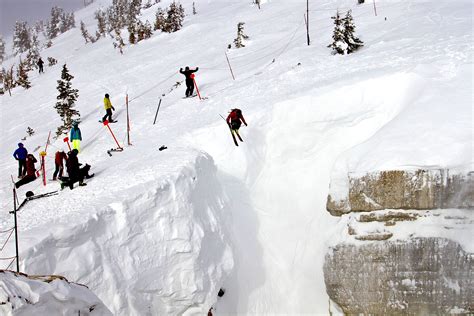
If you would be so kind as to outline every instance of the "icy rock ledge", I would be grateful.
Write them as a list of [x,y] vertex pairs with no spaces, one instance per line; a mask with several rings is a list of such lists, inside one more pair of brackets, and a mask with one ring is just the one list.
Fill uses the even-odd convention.
[[84,285],[73,283],[63,277],[54,275],[44,276],[34,275],[36,276],[4,270],[0,270],[0,315],[7,315],[89,315],[106,316],[112,314],[98,297]]
[[432,170],[420,169],[415,171],[403,170],[397,170],[373,172],[362,175],[349,174],[346,179],[337,179],[331,182],[331,186],[327,201],[327,209],[332,215],[337,216],[351,212],[359,212],[389,209],[415,209],[460,208],[474,208],[474,173],[463,174],[459,173],[452,173],[447,169],[440,169]]
[[324,273],[327,292],[333,302],[338,304],[345,314],[352,315],[362,314],[367,315],[430,315],[469,314],[474,312],[474,255],[464,251],[458,243],[444,238],[416,238],[405,241],[390,241],[366,243],[362,245],[348,244],[340,244],[335,247],[325,256]]

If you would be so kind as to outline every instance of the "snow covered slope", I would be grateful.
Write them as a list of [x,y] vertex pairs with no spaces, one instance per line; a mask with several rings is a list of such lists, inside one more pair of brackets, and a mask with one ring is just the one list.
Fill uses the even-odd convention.
[[112,314],[102,302],[84,285],[69,282],[64,278],[57,276],[30,276],[23,274],[18,274],[8,271],[1,271],[0,286],[2,290],[0,293],[0,310],[3,315],[89,315],[99,315],[103,316]]
[[[355,0],[326,0],[310,5],[311,46],[307,46],[303,17],[306,1],[263,1],[261,11],[249,1],[210,1],[196,3],[198,14],[187,16],[182,30],[171,34],[157,33],[150,39],[125,48],[124,55],[113,49],[110,38],[86,46],[77,28],[62,35],[42,55],[55,57],[60,62],[41,76],[33,75],[31,90],[14,89],[12,97],[1,96],[1,210],[12,209],[10,176],[17,168],[11,154],[29,125],[38,132],[24,142],[29,151],[44,145],[49,131],[54,131],[59,122],[54,106],[61,65],[67,63],[80,96],[76,108],[81,112],[83,141],[79,161],[90,163],[96,175],[84,188],[62,191],[59,196],[34,201],[19,213],[23,271],[46,274],[59,274],[88,285],[114,313],[124,315],[204,313],[214,304],[218,314],[326,314],[329,306],[324,282],[323,263],[328,247],[345,240],[346,223],[328,213],[325,206],[330,180],[354,172],[413,166],[472,167],[472,4],[467,0],[453,2],[378,0],[376,17],[371,3],[357,5]],[[338,10],[352,9],[359,37],[366,43],[361,50],[349,56],[333,56],[327,47],[332,37],[332,15]],[[109,92],[120,122],[112,126],[121,145],[126,143],[125,94],[130,95],[131,145],[109,158],[105,151],[115,145],[109,133],[97,120],[103,115],[102,97]],[[177,70],[187,65],[201,67],[195,78],[206,100],[182,99],[184,88],[171,89],[176,82],[184,80]],[[232,107],[241,108],[250,127],[240,129],[245,142],[237,148],[232,143],[229,132],[219,113],[225,116]],[[237,23],[243,21],[249,38],[245,48],[227,51],[237,80],[233,81],[223,52],[235,37]],[[76,20],[84,20],[90,30],[94,29],[93,11],[111,1],[101,0],[76,13]],[[58,189],[54,182],[44,187],[37,181],[20,189],[38,193]],[[51,144],[47,158],[48,174],[53,173],[52,153],[66,145],[60,139]],[[0,214],[1,228],[12,227],[12,217],[5,211]],[[156,5],[143,12],[143,19],[153,20]],[[163,99],[157,124],[152,125],[159,98]],[[217,290],[222,286],[228,290],[215,306]],[[193,1],[182,0],[188,15]],[[169,148],[163,152],[157,150],[164,144]],[[162,1],[159,6],[165,7],[171,1]]]

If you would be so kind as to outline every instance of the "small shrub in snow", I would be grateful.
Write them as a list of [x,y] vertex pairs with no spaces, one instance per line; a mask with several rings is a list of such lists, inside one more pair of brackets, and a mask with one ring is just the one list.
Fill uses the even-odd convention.
[[105,12],[101,11],[103,10],[100,10],[96,11],[94,16],[97,21],[97,25],[98,29],[97,30],[97,34],[100,36],[98,37],[103,36],[105,37],[107,31],[106,16]]
[[123,48],[125,45],[125,43],[121,35],[121,34],[120,30],[115,30],[114,42],[113,44],[114,48],[120,49],[119,50],[122,55],[123,53]]
[[74,77],[70,75],[68,70],[66,64],[64,64],[61,74],[61,79],[57,81],[58,83],[57,89],[59,93],[55,107],[63,122],[62,126],[58,127],[56,134],[57,137],[66,132],[72,127],[73,117],[80,117],[80,113],[74,109],[75,103],[79,95],[77,89],[73,89],[72,86],[71,81]]
[[16,82],[14,78],[14,74],[13,69],[14,65],[12,65],[9,71],[2,69],[2,77],[3,87],[5,91],[8,91],[10,96],[11,96],[11,89],[12,89],[16,86]]
[[57,60],[55,58],[51,57],[47,57],[48,65],[49,66],[51,67],[52,66],[56,64],[57,64]]
[[35,132],[31,127],[27,127],[26,133],[27,131],[28,136],[30,136],[30,137],[35,134]]
[[244,40],[249,38],[248,36],[244,34],[244,22],[239,22],[237,26],[237,38],[233,40],[236,48],[240,48],[245,47],[244,42]]

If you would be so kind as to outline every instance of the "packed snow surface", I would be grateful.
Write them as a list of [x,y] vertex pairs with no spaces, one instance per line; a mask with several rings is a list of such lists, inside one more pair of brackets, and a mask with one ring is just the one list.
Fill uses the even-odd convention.
[[[86,46],[78,28],[59,36],[41,56],[58,58],[58,65],[46,68],[44,75],[31,74],[32,88],[26,91],[19,87],[1,98],[0,220],[2,231],[13,226],[10,174],[15,176],[17,166],[11,155],[29,125],[37,132],[22,143],[36,155],[45,145],[49,130],[54,134],[60,120],[54,108],[62,65],[66,62],[80,95],[76,107],[80,112],[83,139],[79,161],[91,164],[95,176],[83,187],[62,191],[56,196],[31,201],[18,213],[22,272],[41,274],[59,274],[89,286],[115,315],[202,314],[213,305],[217,314],[326,314],[329,308],[323,277],[323,260],[328,247],[344,240],[347,220],[333,217],[325,210],[328,186],[348,173],[390,169],[443,167],[472,171],[472,1],[421,1],[377,0],[377,17],[370,2],[358,6],[354,0],[324,0],[310,5],[311,46],[307,46],[303,16],[307,1],[262,0],[261,11],[249,1],[209,1],[196,3],[197,15],[192,15],[192,0],[181,0],[187,14],[183,28],[174,34],[155,33],[152,38],[125,48],[123,56],[113,48],[110,37]],[[366,45],[353,55],[331,56],[332,16],[337,11],[353,10],[357,34]],[[118,123],[110,125],[124,151],[107,156],[106,150],[116,146],[108,130],[97,121],[104,115],[102,100],[105,93],[110,94]],[[241,108],[249,126],[240,128],[244,142],[235,147],[223,118],[234,107]],[[185,87],[179,67],[200,67],[195,77],[203,98],[182,99]],[[100,0],[76,13],[76,21],[83,20],[90,31],[95,31],[94,11],[112,3],[108,0]],[[236,37],[237,22],[245,22],[246,47],[227,51],[236,79],[232,79],[225,56],[227,46]],[[20,199],[28,189],[38,194],[58,189],[58,185],[50,180],[45,188],[38,180],[19,189]],[[61,137],[50,144],[46,159],[48,179],[52,176],[54,151],[67,148]],[[131,145],[127,145],[125,95],[130,99]],[[142,19],[152,21],[157,7],[170,5],[166,0],[142,12]],[[421,234],[437,236],[436,224]],[[160,97],[162,101],[156,125],[152,125]],[[2,253],[13,256],[14,248],[10,242]],[[226,294],[217,301],[219,287],[226,288]],[[169,149],[157,151],[162,144]],[[5,65],[18,61],[10,58]]]

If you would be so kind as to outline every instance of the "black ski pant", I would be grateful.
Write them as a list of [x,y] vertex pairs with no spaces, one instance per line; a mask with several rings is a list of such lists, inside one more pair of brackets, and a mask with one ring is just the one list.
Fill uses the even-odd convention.
[[18,188],[23,185],[31,182],[35,180],[36,178],[36,176],[34,175],[28,175],[26,176],[17,182],[15,183],[15,187]]
[[19,166],[18,173],[18,177],[25,176],[26,174],[26,159],[18,159]]
[[108,121],[110,122],[114,121],[112,119],[112,109],[111,108],[107,109],[106,108],[106,113],[102,120],[103,123],[107,118],[108,116]]
[[194,87],[194,81],[191,79],[186,79],[186,87],[187,85],[186,93],[186,97],[189,97],[193,95]]
[[39,65],[39,73],[44,73],[43,66],[44,65]]
[[63,166],[57,165],[55,165],[55,170],[53,174],[53,179],[56,179],[59,173],[59,178],[61,178],[63,174]]

